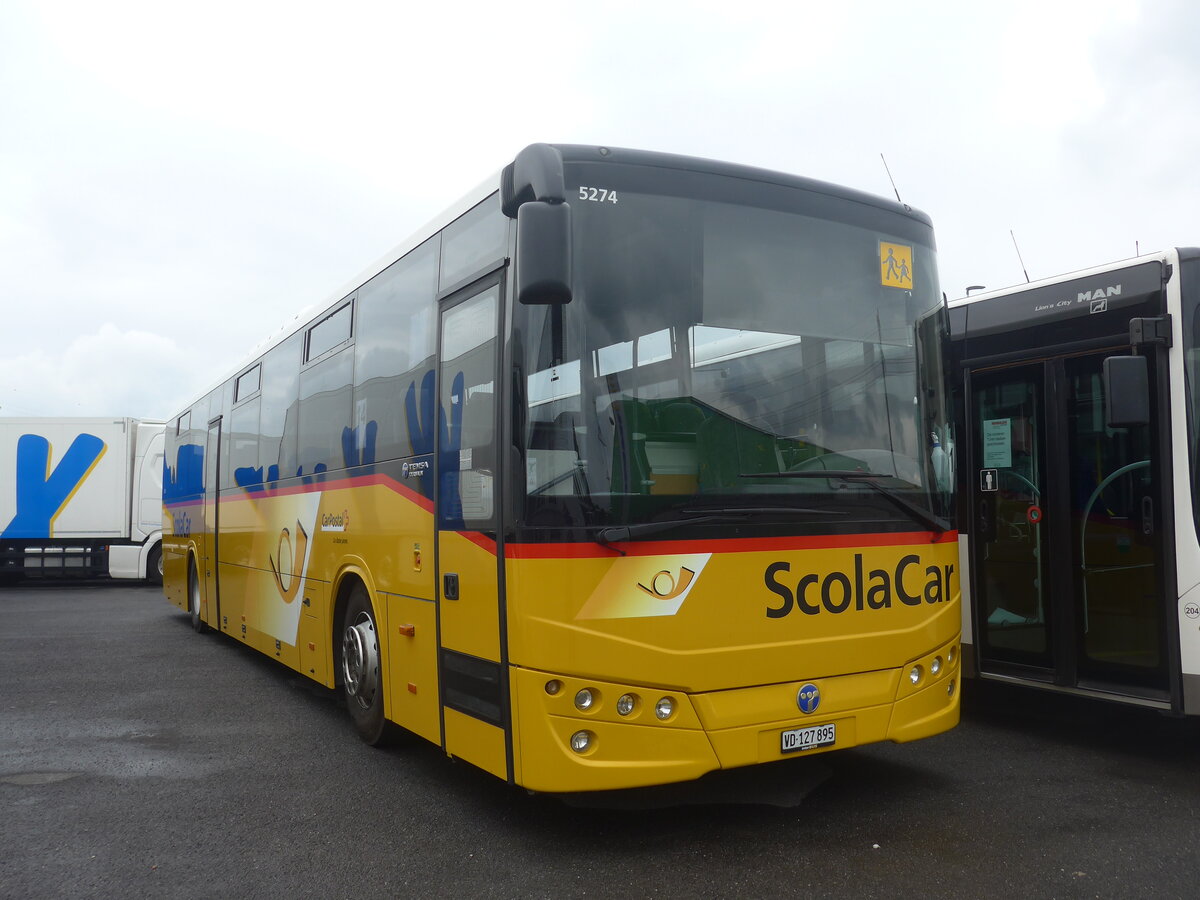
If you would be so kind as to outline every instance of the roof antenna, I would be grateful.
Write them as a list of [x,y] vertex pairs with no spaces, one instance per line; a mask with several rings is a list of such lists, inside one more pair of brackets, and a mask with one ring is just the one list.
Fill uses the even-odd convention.
[[1017,255],[1022,268],[1022,270],[1025,275],[1027,283],[1031,281],[1022,258],[1013,230],[1010,228],[1010,235],[1012,238]]
[[904,204],[899,193],[883,153],[881,152],[880,156],[890,181],[899,203]]

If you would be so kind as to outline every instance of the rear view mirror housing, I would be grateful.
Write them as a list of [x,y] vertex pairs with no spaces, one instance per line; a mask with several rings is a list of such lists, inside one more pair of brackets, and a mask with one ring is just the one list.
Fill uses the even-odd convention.
[[571,210],[566,202],[562,154],[557,148],[547,144],[533,144],[522,150],[502,172],[500,201],[504,215],[517,220],[516,293],[519,303],[533,305],[564,305],[572,300],[572,245]]
[[1150,424],[1150,401],[1147,359],[1142,356],[1125,356],[1107,357],[1103,363],[1103,382],[1105,402],[1105,424],[1111,428],[1122,428]]
[[519,303],[533,305],[563,305],[572,300],[571,211],[569,204],[534,201],[521,204],[517,216],[516,294]]
[[558,149],[548,144],[533,144],[519,152],[512,163],[505,167],[501,176],[501,205],[503,214],[509,218],[517,218],[519,207],[534,200],[560,204],[566,200],[562,155]]

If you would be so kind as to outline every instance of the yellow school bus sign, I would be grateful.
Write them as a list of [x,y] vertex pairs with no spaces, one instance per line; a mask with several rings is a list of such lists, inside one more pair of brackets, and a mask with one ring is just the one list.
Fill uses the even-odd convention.
[[912,246],[896,244],[880,241],[880,267],[881,285],[888,287],[902,288],[911,290],[914,286],[913,273]]

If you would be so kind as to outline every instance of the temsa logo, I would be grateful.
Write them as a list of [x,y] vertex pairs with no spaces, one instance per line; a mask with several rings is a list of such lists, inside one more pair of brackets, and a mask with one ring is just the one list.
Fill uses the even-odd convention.
[[636,586],[646,594],[660,599],[667,600],[675,599],[687,590],[695,576],[695,572],[687,567],[681,567],[678,579],[667,570],[661,570],[651,578],[649,587],[639,582]]
[[841,614],[852,608],[859,611],[891,608],[894,599],[907,606],[942,603],[951,596],[950,585],[954,570],[954,564],[923,566],[920,555],[913,554],[902,557],[894,568],[865,570],[862,554],[855,554],[853,572],[832,571],[826,574],[808,573],[795,580],[782,578],[792,569],[789,562],[774,562],[764,572],[765,587],[780,598],[779,606],[767,606],[766,615],[771,618],[783,618],[797,608],[806,615],[817,615],[823,611],[832,614]]

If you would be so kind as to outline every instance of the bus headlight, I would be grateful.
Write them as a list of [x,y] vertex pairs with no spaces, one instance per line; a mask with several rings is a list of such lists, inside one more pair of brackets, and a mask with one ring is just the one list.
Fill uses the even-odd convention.
[[662,697],[657,703],[655,709],[656,716],[661,720],[666,720],[672,716],[674,709],[674,702],[672,698],[668,697]]
[[585,688],[577,692],[574,701],[576,708],[581,711],[585,711],[591,708],[595,702],[595,698],[591,689]]
[[619,715],[624,716],[628,716],[634,711],[637,701],[635,696],[627,693],[621,696],[616,703],[616,709]]
[[930,669],[931,675],[936,676],[940,674],[943,665],[941,657],[937,656],[930,662]]
[[916,665],[911,668],[908,676],[911,684],[915,686],[921,682],[924,673],[922,668],[920,665]]
[[547,694],[553,696],[558,694],[562,688],[562,682],[556,679],[551,679],[545,683],[545,690]]
[[589,731],[585,730],[581,730],[573,734],[570,739],[570,745],[572,750],[581,754],[587,752],[591,747],[595,736]]

